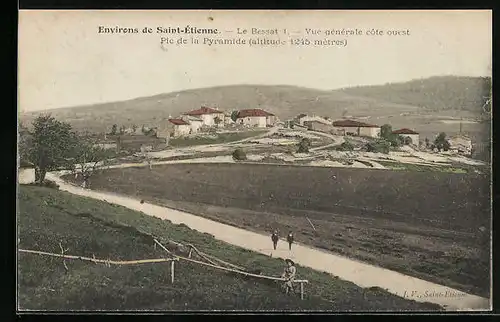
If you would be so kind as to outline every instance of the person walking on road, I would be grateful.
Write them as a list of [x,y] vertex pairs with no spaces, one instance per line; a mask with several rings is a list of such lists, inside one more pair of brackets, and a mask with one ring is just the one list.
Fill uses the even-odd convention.
[[292,244],[294,241],[294,237],[292,231],[290,231],[287,237],[287,241],[289,245],[289,250],[291,250]]
[[289,292],[294,290],[293,287],[293,283],[295,279],[296,274],[296,270],[295,263],[290,259],[286,259],[285,262],[287,266],[286,267],[282,276],[285,280],[284,286],[286,294],[289,294]]
[[272,233],[271,237],[273,244],[274,250],[276,250],[277,246],[277,245],[279,238],[277,230],[274,230],[273,235]]

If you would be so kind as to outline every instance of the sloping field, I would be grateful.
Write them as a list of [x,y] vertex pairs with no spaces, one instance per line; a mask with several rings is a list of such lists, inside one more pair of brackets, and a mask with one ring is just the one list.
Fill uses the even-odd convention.
[[[107,171],[92,180],[92,187],[139,197],[248,229],[267,232],[276,227],[284,234],[290,229],[295,231],[298,242],[315,246],[431,281],[487,297],[489,293],[489,240],[490,222],[489,180],[483,175],[353,169],[296,167],[257,165],[180,164],[155,167],[151,170],[144,168],[115,169]],[[311,220],[314,228],[307,222],[306,216]]]
[[[436,310],[437,306],[404,300],[379,289],[362,289],[351,283],[335,279],[326,274],[299,267],[299,277],[311,281],[306,288],[306,299],[302,301],[298,296],[286,296],[280,292],[278,285],[255,279],[241,278],[213,269],[182,261],[176,264],[175,282],[171,285],[168,265],[164,263],[106,267],[105,265],[67,259],[67,273],[61,259],[33,254],[18,253],[19,308],[34,310],[331,310],[335,311],[344,310]],[[19,186],[19,248],[60,253],[59,242],[67,250],[67,254],[116,260],[130,260],[165,257],[165,253],[153,247],[152,235],[185,243],[193,243],[201,250],[214,256],[251,269],[259,268],[265,275],[280,275],[283,263],[279,260],[270,258],[217,241],[207,234],[201,234],[182,225],[177,225],[117,206],[46,188]]]

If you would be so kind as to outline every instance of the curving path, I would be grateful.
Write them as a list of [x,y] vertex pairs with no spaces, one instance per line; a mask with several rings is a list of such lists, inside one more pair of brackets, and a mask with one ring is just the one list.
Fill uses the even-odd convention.
[[[60,185],[60,189],[78,195],[105,201],[126,207],[156,217],[169,220],[175,224],[183,223],[193,229],[213,235],[215,238],[246,249],[280,258],[291,257],[300,265],[320,271],[327,272],[365,288],[373,286],[377,286],[399,296],[421,302],[429,302],[438,304],[451,311],[468,310],[490,310],[490,299],[464,293],[460,291],[382,268],[349,259],[299,244],[295,246],[291,254],[287,249],[283,241],[280,249],[273,252],[269,236],[248,231],[213,221],[187,213],[147,203],[141,204],[138,199],[109,193],[83,189],[69,184],[62,180],[57,173],[48,173],[47,178],[55,181]],[[18,182],[23,183],[33,182],[33,171],[25,170],[19,173]]]

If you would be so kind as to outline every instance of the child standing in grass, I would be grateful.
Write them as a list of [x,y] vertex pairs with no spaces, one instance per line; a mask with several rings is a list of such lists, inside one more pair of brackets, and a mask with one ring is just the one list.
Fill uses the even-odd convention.
[[286,294],[289,294],[290,291],[294,292],[293,291],[293,284],[296,274],[296,270],[295,263],[290,259],[285,259],[286,267],[282,276],[285,280],[285,282],[284,286]]

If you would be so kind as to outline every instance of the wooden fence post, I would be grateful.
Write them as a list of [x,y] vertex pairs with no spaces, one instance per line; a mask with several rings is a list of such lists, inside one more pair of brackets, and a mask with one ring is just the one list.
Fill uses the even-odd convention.
[[304,284],[302,281],[300,284],[301,298],[302,301],[304,298]]
[[315,227],[308,217],[307,216],[305,217],[313,229],[315,231],[316,231]]
[[173,285],[174,281],[174,278],[175,262],[173,259],[171,262],[171,282]]

